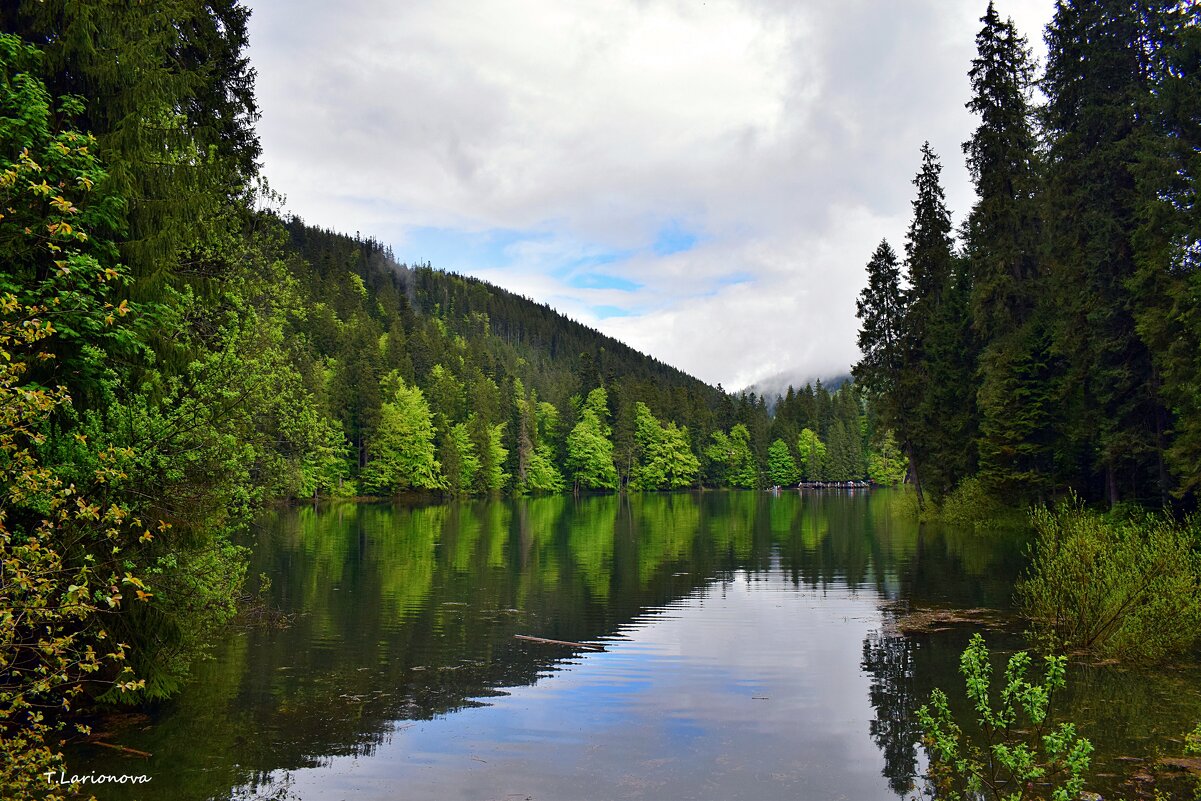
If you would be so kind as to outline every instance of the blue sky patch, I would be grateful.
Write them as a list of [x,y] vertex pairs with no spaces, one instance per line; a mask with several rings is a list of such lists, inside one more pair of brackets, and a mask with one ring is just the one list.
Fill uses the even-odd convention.
[[588,307],[597,318],[602,319],[617,317],[625,317],[632,316],[635,312],[629,309],[612,305],[593,305]]
[[563,280],[565,285],[579,289],[590,289],[615,290],[631,292],[640,289],[643,285],[633,281],[619,277],[596,272],[581,272],[566,276]]
[[673,219],[659,230],[653,246],[654,253],[659,256],[665,256],[690,250],[697,244],[698,237],[680,225],[679,221]]

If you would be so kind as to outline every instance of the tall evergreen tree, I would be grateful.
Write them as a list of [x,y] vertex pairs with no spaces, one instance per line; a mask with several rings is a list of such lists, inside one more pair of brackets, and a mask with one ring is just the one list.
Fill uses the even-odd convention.
[[1201,7],[1190,3],[1163,0],[1148,5],[1146,18],[1152,29],[1145,38],[1149,52],[1147,72],[1154,91],[1145,96],[1145,114],[1153,134],[1144,141],[1137,178],[1142,206],[1134,239],[1137,270],[1132,289],[1141,300],[1135,316],[1140,335],[1152,352],[1161,394],[1172,415],[1166,423],[1173,436],[1167,451],[1167,464],[1175,475],[1177,495],[1201,489],[1201,369],[1201,229],[1201,37]]
[[924,482],[937,493],[943,493],[972,468],[965,444],[970,441],[974,419],[971,348],[968,328],[967,297],[970,281],[961,262],[952,254],[951,219],[941,182],[941,165],[927,141],[922,148],[922,166],[914,181],[917,191],[905,244],[908,285],[905,292],[905,313],[902,328],[905,345],[895,391],[898,432],[905,438],[904,445],[910,456],[910,471],[921,503]]
[[990,1],[976,39],[978,54],[969,73],[974,95],[966,105],[981,121],[964,148],[968,167],[977,191],[977,200],[966,222],[965,249],[972,266],[971,310],[974,327],[984,343],[1001,338],[1025,322],[1034,306],[1039,225],[1034,202],[1037,185],[1036,144],[1030,99],[1034,71],[1026,40],[1018,34],[1012,20],[1002,21]]
[[990,2],[977,37],[977,56],[969,73],[974,95],[967,105],[981,120],[964,149],[978,198],[965,227],[965,251],[970,264],[972,325],[980,347],[976,401],[980,416],[977,448],[980,476],[991,490],[1006,497],[1041,497],[1049,488],[1053,472],[1052,441],[1054,361],[1048,352],[1047,310],[1034,314],[1040,294],[1038,255],[1041,227],[1037,211],[1038,171],[1034,122],[1030,99],[1034,67],[1024,38],[1019,35],[1011,19],[1002,21]]
[[[852,370],[855,379],[866,392],[878,401],[881,407],[891,412],[897,378],[901,364],[901,341],[904,310],[904,299],[900,284],[900,269],[896,254],[886,240],[881,240],[867,265],[868,280],[857,301],[856,315],[861,322],[857,342],[862,356]],[[894,414],[886,413],[886,421],[895,422]]]
[[1130,289],[1136,266],[1133,236],[1141,203],[1134,169],[1149,132],[1147,115],[1141,113],[1147,95],[1146,28],[1139,10],[1127,2],[1060,0],[1047,33],[1048,58],[1043,87],[1048,97],[1044,122],[1049,154],[1046,200],[1048,293],[1054,316],[1053,346],[1067,363],[1058,398],[1066,421],[1056,450],[1065,458],[1061,468],[1069,476],[1087,477],[1081,489],[1114,503],[1123,497],[1158,497],[1162,485],[1163,419],[1150,352],[1136,331],[1135,317],[1142,300]]

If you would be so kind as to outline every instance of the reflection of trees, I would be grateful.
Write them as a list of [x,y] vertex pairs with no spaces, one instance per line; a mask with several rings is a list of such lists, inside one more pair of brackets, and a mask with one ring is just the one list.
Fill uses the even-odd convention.
[[[888,494],[709,492],[478,500],[426,506],[352,505],[284,510],[262,522],[251,571],[272,576],[274,603],[301,616],[285,631],[250,631],[221,646],[218,660],[197,666],[197,683],[167,711],[156,729],[125,741],[183,767],[155,777],[155,790],[178,801],[228,795],[228,789],[318,762],[336,754],[370,754],[399,720],[430,718],[475,704],[506,687],[533,683],[567,654],[516,642],[516,632],[579,642],[609,636],[651,609],[670,604],[714,579],[742,571],[759,574],[777,564],[795,584],[876,588],[890,596],[921,597],[942,592],[980,593],[976,586],[1010,579],[964,575],[964,569],[1007,568],[1005,558],[960,558],[972,542],[927,531],[888,507]],[[872,702],[880,716],[871,734],[886,752],[891,781],[902,782],[913,769],[913,751],[903,713],[911,707],[914,653],[881,638],[864,645],[864,668],[873,674]],[[952,685],[956,651],[946,651],[948,667]],[[223,733],[198,743],[197,731]]]
[[910,789],[916,774],[917,758],[916,748],[921,734],[914,718],[914,712],[921,702],[915,695],[913,658],[914,644],[906,638],[873,632],[864,640],[862,668],[871,675],[869,698],[876,714],[870,725],[871,736],[883,753],[885,763],[883,774],[888,778],[891,789],[899,795],[905,795]]

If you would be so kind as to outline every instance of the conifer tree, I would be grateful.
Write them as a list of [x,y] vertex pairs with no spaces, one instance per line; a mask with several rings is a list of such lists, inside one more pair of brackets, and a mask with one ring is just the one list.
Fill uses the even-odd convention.
[[904,340],[901,369],[896,384],[896,428],[905,438],[905,447],[910,456],[910,473],[921,503],[924,481],[938,494],[945,491],[970,470],[964,446],[970,439],[974,413],[967,308],[968,276],[952,251],[951,220],[941,183],[941,165],[927,141],[922,148],[922,166],[914,181],[917,191],[905,246],[908,286],[905,293]]
[[1108,0],[1101,2],[1060,2],[1047,33],[1048,58],[1043,87],[1048,97],[1044,132],[1050,144],[1046,200],[1048,299],[1053,315],[1053,348],[1067,363],[1057,398],[1065,420],[1056,447],[1067,477],[1083,476],[1087,482],[1079,488],[1114,503],[1124,496],[1159,495],[1163,441],[1157,422],[1163,420],[1150,353],[1136,332],[1135,316],[1142,301],[1130,289],[1135,270],[1133,235],[1141,202],[1134,168],[1149,134],[1148,117],[1142,112],[1148,94],[1144,27],[1140,12],[1128,3]]
[[1145,98],[1144,114],[1151,130],[1141,151],[1138,178],[1141,207],[1134,239],[1137,270],[1131,288],[1140,300],[1135,316],[1140,336],[1152,352],[1161,394],[1172,415],[1169,420],[1157,421],[1157,435],[1170,428],[1172,438],[1165,459],[1176,480],[1175,494],[1181,495],[1201,488],[1201,367],[1197,354],[1201,352],[1201,217],[1198,213],[1198,200],[1201,196],[1201,9],[1194,4],[1165,1],[1149,4],[1145,18],[1152,29],[1144,39],[1148,46],[1147,73],[1154,89]]
[[1003,22],[990,2],[977,37],[977,56],[969,73],[974,93],[967,107],[979,116],[980,124],[964,148],[978,198],[965,227],[965,251],[970,264],[972,325],[979,344],[977,404],[980,414],[978,451],[980,475],[990,489],[1005,497],[1040,496],[1048,488],[1053,466],[1049,452],[1051,361],[1047,348],[1044,316],[1033,315],[1039,292],[1037,261],[1040,227],[1036,206],[1037,177],[1036,144],[1030,100],[1033,70],[1029,49],[1010,19]]
[[885,408],[890,410],[901,362],[901,340],[904,311],[904,301],[900,284],[900,270],[896,254],[886,240],[881,240],[867,265],[868,280],[857,301],[856,315],[861,322],[857,342],[862,356],[852,370],[856,381]]

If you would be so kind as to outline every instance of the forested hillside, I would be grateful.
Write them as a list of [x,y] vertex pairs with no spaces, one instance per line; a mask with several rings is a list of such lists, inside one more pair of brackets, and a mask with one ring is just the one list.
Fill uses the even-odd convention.
[[[977,38],[978,54],[969,73],[979,126],[964,148],[979,197],[956,235],[942,189],[940,160],[927,144],[922,150],[911,223],[901,256],[885,241],[868,262],[868,284],[859,301],[861,360],[853,372],[886,426],[895,430],[911,460],[911,475],[937,498],[966,481],[1011,504],[1076,492],[1087,499],[1192,507],[1201,483],[1201,212],[1201,6],[1173,0],[1141,5],[1107,2],[1060,2],[1046,35],[1049,56],[1040,77],[1022,35],[990,5]],[[1047,102],[1034,102],[1036,80]]]
[[[463,461],[494,458],[502,473],[515,478],[510,484],[473,469],[471,478],[447,474],[448,484],[422,487],[455,492],[562,489],[568,455],[566,437],[578,423],[584,399],[593,389],[605,388],[603,416],[611,427],[621,479],[626,481],[639,453],[635,433],[638,404],[693,433],[688,450],[717,427],[728,426],[735,409],[724,393],[536,303],[480,281],[422,266],[413,268],[397,264],[388,249],[373,239],[357,239],[310,227],[293,218],[288,223],[291,271],[310,308],[305,320],[294,323],[307,345],[307,357],[331,372],[325,383],[318,375],[314,393],[324,398],[326,410],[340,423],[354,451],[349,470],[355,474],[372,461],[371,443],[379,428],[381,404],[380,383],[388,374],[420,389],[430,415],[438,463],[455,473]],[[527,476],[533,460],[537,461],[540,478]],[[366,489],[377,492],[398,488],[369,484]],[[455,441],[473,443],[463,452]],[[489,452],[493,435],[500,448]]]

